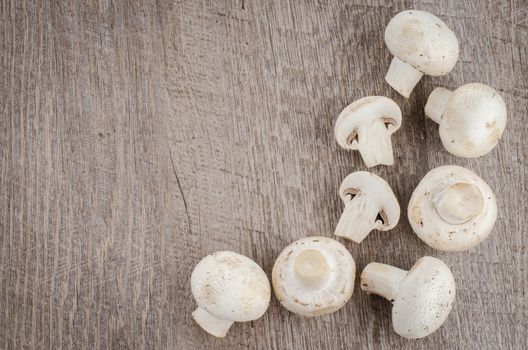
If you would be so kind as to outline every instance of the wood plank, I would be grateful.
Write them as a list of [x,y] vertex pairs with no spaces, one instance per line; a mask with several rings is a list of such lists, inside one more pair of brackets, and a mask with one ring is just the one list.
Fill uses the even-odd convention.
[[[527,126],[528,90],[528,4],[525,0],[499,1],[390,1],[386,0],[314,1],[179,0],[111,1],[2,0],[0,12],[0,348],[5,349],[247,349],[401,349],[527,349],[528,261],[524,220],[528,211]],[[355,289],[351,301],[337,313],[317,318],[302,318],[288,312],[273,298],[268,312],[256,322],[236,323],[224,340],[209,337],[190,317],[195,305],[188,283],[193,267],[203,256],[218,250],[233,250],[255,259],[269,276],[276,257],[287,244],[303,236],[331,236],[343,207],[336,190],[348,172],[366,169],[358,154],[340,150],[333,137],[333,125],[343,106],[367,94],[393,97],[404,113],[404,125],[393,137],[397,165],[370,169],[388,180],[405,210],[413,189],[429,169],[446,164],[458,164],[478,172],[497,193],[500,216],[491,238],[467,252],[446,253],[430,249],[413,234],[404,209],[399,225],[390,233],[374,232],[360,245],[341,240],[352,253],[359,273],[368,262],[378,261],[409,269],[424,254],[439,257],[452,268],[457,284],[456,305],[443,327],[428,338],[410,342],[392,332],[389,303]],[[423,116],[423,105],[434,86],[453,88],[468,82],[481,82],[496,88],[505,99],[509,112],[508,127],[498,147],[481,159],[458,159],[443,150],[435,124]],[[458,63],[448,76],[423,78],[408,101],[401,97],[383,81],[391,58],[383,40],[383,30],[392,16],[406,8],[424,9],[440,16],[458,34],[461,50]]]

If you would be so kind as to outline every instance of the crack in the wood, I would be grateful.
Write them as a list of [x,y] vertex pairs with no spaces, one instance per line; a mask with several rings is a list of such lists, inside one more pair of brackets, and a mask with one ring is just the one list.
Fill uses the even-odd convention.
[[181,184],[180,179],[177,173],[174,163],[171,150],[169,146],[169,154],[172,167],[176,180],[183,202],[187,220],[188,228],[188,233],[192,235],[191,221],[190,218],[187,201],[183,190]]

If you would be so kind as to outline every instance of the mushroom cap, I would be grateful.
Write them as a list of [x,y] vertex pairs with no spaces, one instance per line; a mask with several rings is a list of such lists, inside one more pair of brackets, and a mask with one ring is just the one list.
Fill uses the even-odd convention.
[[[473,172],[463,167],[452,165],[448,165],[435,168],[428,172],[420,182],[412,194],[408,208],[408,219],[414,231],[420,239],[433,248],[446,251],[459,251],[468,249],[476,245],[488,237],[491,232],[497,217],[497,207],[495,195],[486,182]],[[482,200],[482,209],[478,215],[466,222],[459,224],[453,224],[445,221],[439,214],[434,204],[434,199],[447,188],[456,184],[469,184],[475,186],[480,193]]]
[[266,275],[260,266],[248,257],[229,251],[219,251],[205,257],[196,266],[191,276],[191,287],[194,298],[199,306],[214,316],[221,319],[239,322],[245,322],[260,318],[266,311],[270,302],[271,292],[269,281]]
[[459,48],[458,41],[455,35],[442,20],[430,13],[422,11],[412,10],[407,10],[399,13],[391,19],[385,30],[385,41],[388,48],[392,55],[407,63],[423,73],[433,76],[437,76],[444,75],[451,71],[458,59]]
[[342,182],[340,186],[339,192],[341,199],[345,202],[350,201],[350,197],[348,197],[350,193],[357,195],[360,194],[369,196],[377,203],[379,210],[385,214],[383,224],[379,230],[384,231],[390,230],[396,226],[399,220],[400,214],[400,205],[389,184],[382,177],[366,171],[358,171],[348,175]]
[[479,157],[489,152],[495,147],[502,135],[506,125],[507,115],[506,106],[501,96],[493,89],[487,85],[476,83],[472,83],[461,86],[453,92],[446,105],[439,128],[441,140],[447,151],[457,156],[464,157]]
[[395,332],[404,337],[413,339],[425,337],[438,329],[444,322],[450,313],[455,296],[455,282],[452,274],[448,266],[440,260],[433,257],[426,256],[417,261],[402,281],[393,303],[392,315],[393,325]]
[[[317,316],[335,312],[347,303],[353,293],[355,276],[355,263],[351,255],[342,244],[332,239],[324,237],[308,237],[296,241],[286,247],[277,258],[272,273],[272,282],[276,297],[285,308],[295,313],[305,316]],[[322,286],[315,288],[305,284],[297,276],[295,269],[295,262],[298,255],[307,250],[317,250],[325,257],[329,267],[329,275]]]
[[393,100],[383,96],[368,96],[355,101],[348,105],[339,115],[335,125],[335,136],[337,141],[340,146],[346,149],[351,149],[350,137],[360,126],[370,124],[376,119],[382,118],[386,123],[389,134],[393,133],[400,128],[402,120],[402,114],[400,108]]

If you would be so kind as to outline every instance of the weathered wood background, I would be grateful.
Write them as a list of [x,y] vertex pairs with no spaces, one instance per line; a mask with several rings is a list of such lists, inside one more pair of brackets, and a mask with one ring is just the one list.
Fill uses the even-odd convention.
[[[0,349],[399,349],[527,349],[528,264],[526,219],[528,208],[528,4],[527,0],[498,1],[342,1],[213,1],[116,1],[2,0],[0,10]],[[269,275],[276,255],[292,240],[311,235],[331,236],[343,207],[336,191],[345,174],[365,168],[358,154],[342,151],[333,139],[333,124],[342,108],[355,99],[375,93],[395,99],[404,112],[404,125],[393,137],[397,165],[371,170],[389,180],[404,209],[416,184],[429,169],[444,164],[460,164],[479,173],[495,190],[500,204],[499,219],[489,239],[469,252],[443,253],[429,248],[412,233],[404,211],[398,227],[389,233],[374,232],[360,245],[342,241],[353,254],[359,271],[371,260],[408,268],[424,254],[439,257],[450,265],[457,281],[456,305],[442,329],[424,340],[408,341],[392,332],[389,303],[356,290],[350,302],[336,314],[308,320],[289,313],[273,299],[268,312],[258,321],[235,325],[223,341],[209,336],[192,321],[193,300],[188,283],[193,267],[202,257],[216,250],[233,250],[255,259]],[[498,147],[481,159],[467,160],[453,157],[442,148],[434,122],[424,118],[423,107],[430,90],[439,85],[454,88],[466,82],[483,82],[499,90],[509,109],[508,127]],[[442,78],[424,77],[408,101],[399,96],[382,80],[391,59],[383,40],[383,30],[392,16],[406,8],[429,10],[444,19],[460,38],[460,58],[452,73]]]

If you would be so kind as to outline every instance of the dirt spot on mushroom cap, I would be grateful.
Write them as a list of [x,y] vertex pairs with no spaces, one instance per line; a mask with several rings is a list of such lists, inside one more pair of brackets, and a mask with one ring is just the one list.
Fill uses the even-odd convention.
[[242,267],[244,262],[241,261],[236,257],[231,256],[226,254],[226,255],[222,254],[214,253],[211,255],[215,256],[216,261],[217,260],[218,264],[225,264],[231,268],[233,268],[233,269]]
[[416,36],[416,37],[420,38],[424,36],[423,30],[423,26],[421,20],[414,18],[409,18],[402,27],[401,29],[401,33],[407,37],[407,38]]
[[202,288],[203,299],[206,303],[211,304],[212,304],[216,303],[217,295],[215,288],[213,287],[209,284],[205,284]]
[[303,306],[308,306],[308,303],[304,303],[300,301],[296,298],[295,297],[294,302],[299,304]]
[[[501,130],[496,126],[496,122],[493,122],[492,124],[487,123],[486,122],[486,127],[489,129],[491,129],[490,136],[490,141],[488,141],[492,144],[495,144],[501,138],[502,134],[502,130]],[[491,126],[489,127],[488,128],[488,124]]]
[[422,227],[423,227],[423,223],[421,213],[419,206],[420,205],[416,205],[411,208],[409,208],[409,220],[413,223]]

